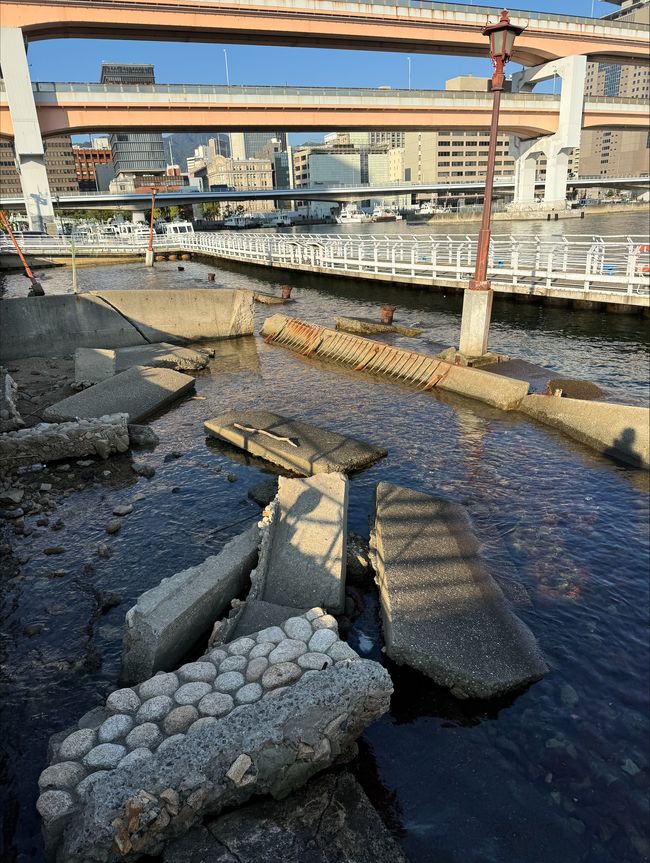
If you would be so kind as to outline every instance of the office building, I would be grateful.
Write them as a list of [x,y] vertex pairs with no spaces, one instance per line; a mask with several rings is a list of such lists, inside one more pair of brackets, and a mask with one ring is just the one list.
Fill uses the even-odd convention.
[[105,148],[101,147],[77,145],[73,145],[72,149],[75,162],[76,175],[80,191],[95,191],[99,190],[99,186],[97,182],[96,169],[98,165],[104,165],[112,162],[112,153],[110,147]]
[[[162,135],[158,133],[117,133],[109,136],[116,179],[121,174],[163,175],[165,171],[167,163]],[[144,64],[125,64],[103,63],[101,67],[100,83],[109,84],[155,84],[154,65]]]
[[[236,159],[214,154],[207,164],[207,181],[209,189],[218,188],[227,188],[239,191],[273,189],[273,162],[269,159]],[[263,201],[249,200],[245,205],[247,210],[251,212],[266,212],[274,209],[273,200]]]
[[233,159],[240,160],[269,158],[270,154],[276,150],[287,151],[287,136],[285,132],[267,132],[253,133],[231,132],[230,137],[230,154]]
[[[57,136],[44,139],[44,160],[52,195],[79,192],[79,188],[74,154],[70,137],[64,136]],[[14,153],[13,140],[0,138],[0,193],[5,196],[22,196],[22,190]]]
[[[641,176],[650,174],[650,133],[646,130],[582,130],[579,172],[581,176]],[[606,63],[588,63],[586,73],[585,96],[594,96],[634,98],[647,103],[650,98],[650,69],[644,67]],[[646,0],[609,0],[621,8],[603,17],[606,19],[645,24],[650,23],[650,2]]]

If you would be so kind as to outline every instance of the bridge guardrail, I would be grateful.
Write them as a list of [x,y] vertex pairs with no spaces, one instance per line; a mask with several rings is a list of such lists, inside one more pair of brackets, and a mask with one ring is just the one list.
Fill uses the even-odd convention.
[[[406,235],[237,232],[224,232],[154,238],[154,250],[204,253],[239,261],[299,269],[306,268],[332,273],[373,275],[449,280],[465,283],[473,274],[477,239],[469,235]],[[583,294],[595,291],[599,293],[648,295],[650,291],[650,245],[644,236],[609,236],[579,235],[549,238],[523,235],[495,235],[490,244],[489,273],[497,290],[510,286],[543,287],[550,291],[561,289]],[[144,254],[149,239],[145,237],[90,238],[75,240],[75,254],[122,254],[130,252]],[[25,253],[49,255],[68,255],[72,252],[69,238],[25,238],[21,243]],[[8,237],[1,237],[0,252],[14,253]]]

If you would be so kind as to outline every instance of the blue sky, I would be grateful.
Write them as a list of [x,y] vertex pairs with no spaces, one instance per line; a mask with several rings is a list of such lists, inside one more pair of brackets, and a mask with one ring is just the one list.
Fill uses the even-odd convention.
[[[408,61],[406,55],[389,53],[266,47],[245,45],[199,44],[77,39],[35,42],[29,46],[29,59],[32,81],[98,81],[101,61],[154,63],[157,83],[225,83],[224,48],[227,52],[230,84],[379,87],[407,88],[408,84]],[[462,74],[491,75],[489,60],[448,56],[411,55],[411,57],[411,87],[416,88],[443,88],[445,79]],[[591,15],[592,0],[549,0],[543,2],[520,0],[508,7],[585,16]],[[612,4],[594,0],[594,14],[597,18],[615,9]],[[315,133],[290,135],[293,144],[318,137]],[[512,63],[509,72],[516,71],[519,67]]]

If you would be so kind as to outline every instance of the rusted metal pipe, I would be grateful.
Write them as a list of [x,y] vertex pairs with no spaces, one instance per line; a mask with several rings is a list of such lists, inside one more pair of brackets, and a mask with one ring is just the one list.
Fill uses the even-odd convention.
[[34,295],[44,295],[44,290],[34,275],[27,262],[17,242],[3,211],[0,210],[0,220],[8,234],[13,245],[23,265],[25,271],[25,275],[30,279],[31,285],[31,289],[30,293]]
[[286,285],[282,285],[281,288],[281,296],[283,299],[287,299],[291,298],[292,286]]
[[213,272],[209,272],[208,271],[207,276],[208,281],[213,282],[215,281],[215,273]]
[[386,325],[393,325],[393,316],[395,311],[397,307],[390,305],[383,305],[380,310],[380,323]]

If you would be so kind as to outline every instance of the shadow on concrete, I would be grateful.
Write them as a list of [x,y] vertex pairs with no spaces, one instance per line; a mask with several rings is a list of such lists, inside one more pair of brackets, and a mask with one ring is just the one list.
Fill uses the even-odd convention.
[[623,430],[611,447],[604,450],[604,455],[616,460],[636,469],[643,468],[643,460],[639,452],[635,450],[634,443],[636,439],[636,433],[633,428],[629,427]]

